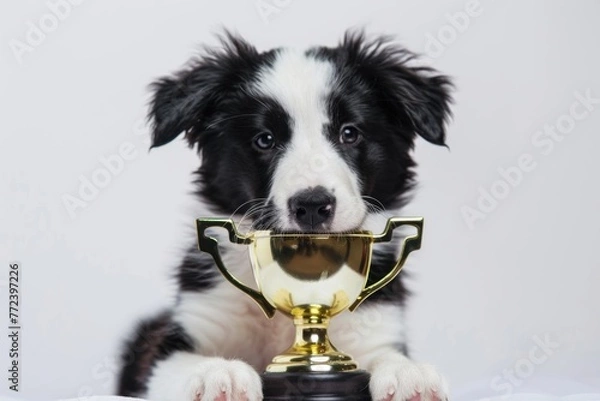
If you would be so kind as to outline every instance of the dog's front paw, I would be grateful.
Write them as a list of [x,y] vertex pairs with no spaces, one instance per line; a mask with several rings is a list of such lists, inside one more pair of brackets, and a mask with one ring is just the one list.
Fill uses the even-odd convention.
[[188,388],[191,396],[190,399],[196,401],[258,401],[262,400],[262,385],[260,377],[256,371],[249,365],[241,361],[216,358],[211,358],[198,364],[196,370],[188,383]]
[[401,360],[384,360],[375,364],[371,372],[370,391],[374,401],[444,401],[448,399],[448,391],[446,380],[440,375],[437,372],[433,366],[426,364],[416,363],[404,358]]

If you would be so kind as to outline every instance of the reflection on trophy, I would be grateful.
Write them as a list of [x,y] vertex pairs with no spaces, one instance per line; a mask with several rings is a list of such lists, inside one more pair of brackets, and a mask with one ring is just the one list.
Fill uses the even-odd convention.
[[[369,374],[358,369],[358,365],[351,356],[337,350],[330,342],[327,333],[330,318],[347,309],[353,311],[369,296],[393,280],[400,272],[409,253],[420,248],[423,223],[423,217],[390,218],[383,232],[379,234],[363,231],[345,234],[298,234],[256,231],[243,235],[238,232],[231,219],[197,219],[199,249],[211,254],[224,277],[239,289],[254,299],[269,319],[278,311],[292,318],[296,329],[295,340],[289,349],[274,357],[263,376],[265,400],[313,399],[342,400],[369,400],[368,387]],[[204,232],[210,227],[221,227],[227,229],[230,242],[248,246],[249,253],[258,290],[248,287],[230,273],[220,257],[217,240]],[[399,257],[396,263],[383,278],[376,282],[368,285],[373,244],[390,241],[394,230],[402,226],[413,226],[418,232],[403,238]],[[310,380],[311,385],[304,389],[298,387],[298,393],[290,396],[288,390],[302,380]]]

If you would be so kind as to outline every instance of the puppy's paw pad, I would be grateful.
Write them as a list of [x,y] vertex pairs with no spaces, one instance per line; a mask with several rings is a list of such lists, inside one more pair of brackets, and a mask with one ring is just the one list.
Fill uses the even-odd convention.
[[411,362],[385,362],[377,365],[371,373],[371,377],[370,388],[372,397],[374,401],[446,401],[448,397],[448,390],[446,380],[441,376],[437,372],[431,365]]
[[214,359],[199,364],[196,371],[189,381],[190,400],[197,401],[258,401],[262,400],[262,385],[260,377],[256,371],[250,366],[243,362],[234,360]]

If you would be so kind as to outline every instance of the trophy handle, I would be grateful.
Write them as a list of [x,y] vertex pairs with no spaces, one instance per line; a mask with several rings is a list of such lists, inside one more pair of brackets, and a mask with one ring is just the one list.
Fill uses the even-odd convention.
[[363,289],[359,296],[349,308],[350,311],[354,311],[366,298],[386,285],[394,279],[401,271],[408,256],[412,251],[420,249],[421,245],[424,218],[420,217],[397,217],[389,219],[383,233],[373,236],[373,243],[388,242],[392,239],[393,231],[397,228],[406,225],[414,226],[417,230],[417,234],[405,237],[402,242],[401,254],[395,265],[390,272],[378,281]]
[[223,262],[218,247],[218,241],[214,238],[206,235],[205,230],[210,227],[219,227],[224,228],[228,231],[230,243],[241,244],[247,245],[252,243],[252,238],[240,234],[237,230],[234,223],[231,219],[196,219],[198,239],[198,246],[200,250],[210,254],[213,258],[218,268],[222,274],[229,282],[252,298],[261,308],[268,318],[272,318],[276,310],[259,291],[253,289],[244,284],[228,271]]

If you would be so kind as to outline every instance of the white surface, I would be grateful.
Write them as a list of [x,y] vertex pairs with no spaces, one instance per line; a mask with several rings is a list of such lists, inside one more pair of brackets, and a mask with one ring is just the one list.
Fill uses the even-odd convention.
[[[454,77],[457,87],[454,121],[449,130],[450,152],[419,140],[416,150],[421,186],[407,213],[426,216],[424,249],[413,257],[406,269],[411,272],[410,287],[414,292],[408,315],[412,353],[415,359],[432,362],[448,377],[456,400],[501,395],[507,392],[547,392],[558,395],[599,392],[600,334],[599,304],[600,257],[596,247],[600,236],[599,191],[600,105],[578,122],[562,142],[540,143],[537,131],[568,114],[578,92],[600,97],[598,42],[600,3],[592,1],[481,1],[467,27],[445,42],[443,53],[431,43],[431,35],[453,33],[447,14],[472,9],[465,1],[336,2],[263,0],[281,5],[280,12],[261,18],[254,1],[86,1],[72,10],[19,64],[8,46],[12,39],[24,40],[29,21],[37,21],[50,11],[44,1],[5,2],[0,13],[1,92],[0,186],[0,259],[3,265],[0,285],[4,294],[9,260],[21,262],[22,375],[19,395],[0,387],[0,397],[59,398],[112,393],[116,349],[135,319],[169,303],[174,289],[166,275],[178,260],[178,249],[188,246],[181,232],[196,217],[185,213],[186,195],[196,159],[181,140],[149,153],[146,133],[140,119],[145,113],[146,85],[154,78],[180,67],[201,43],[215,43],[211,33],[223,26],[235,29],[262,48],[336,43],[346,27],[365,25],[371,33],[395,34],[411,50],[428,52],[433,66]],[[481,186],[488,190],[501,178],[497,169],[516,165],[524,157],[524,168],[535,165],[485,219],[470,228],[460,214],[462,206],[475,206]],[[82,176],[89,180],[102,166],[100,159],[120,152],[129,158],[90,202],[71,217],[61,201],[64,194],[76,196]],[[8,366],[6,335],[0,336],[0,367]],[[547,337],[558,346],[541,353],[535,343]],[[502,375],[516,369],[523,375],[511,382]]]
[[[515,394],[511,396],[497,396],[497,397],[481,399],[480,401],[596,401],[600,400],[600,394],[574,394],[569,396],[561,397],[546,394],[525,393],[521,394]],[[85,398],[85,401],[142,401],[142,399],[136,398],[113,396],[94,396]],[[81,398],[63,399],[59,401],[82,401]],[[6,398],[2,401],[17,401],[17,398]]]

